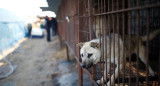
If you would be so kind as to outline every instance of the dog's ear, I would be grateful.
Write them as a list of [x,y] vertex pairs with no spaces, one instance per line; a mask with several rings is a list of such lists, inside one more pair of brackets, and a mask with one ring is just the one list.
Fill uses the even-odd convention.
[[91,42],[91,47],[95,48],[99,48],[100,46],[100,44],[96,42]]
[[84,43],[81,42],[76,45],[77,46],[81,48],[82,47]]

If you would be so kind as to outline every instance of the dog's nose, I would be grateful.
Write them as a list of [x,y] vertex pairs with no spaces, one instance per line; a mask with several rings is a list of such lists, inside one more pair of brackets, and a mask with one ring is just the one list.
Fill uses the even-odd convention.
[[85,68],[85,65],[83,64],[80,65],[82,66],[80,67]]

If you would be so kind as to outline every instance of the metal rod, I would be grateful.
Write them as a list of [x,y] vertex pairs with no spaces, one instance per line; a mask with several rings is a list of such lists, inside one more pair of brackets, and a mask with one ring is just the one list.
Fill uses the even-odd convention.
[[[113,63],[114,65],[113,66],[114,72],[113,70],[114,78],[114,82],[115,80],[115,26],[114,28],[115,23],[114,18],[114,14],[112,14],[112,19],[113,25],[112,23],[113,27],[112,30],[113,28],[113,61],[114,59]],[[114,11],[114,0],[112,0],[112,11]],[[112,47],[111,44],[110,46]],[[112,40],[112,39],[111,38],[111,40]],[[111,70],[110,69],[110,71],[111,71]],[[115,82],[114,83],[115,85]]]
[[[111,70],[111,46],[110,45],[111,45],[111,40],[110,39],[111,39],[111,36],[110,36],[112,34],[110,33],[110,29],[111,29],[111,24],[110,24],[110,15],[107,16],[108,17],[108,25],[109,25],[109,70],[106,70],[109,71],[109,79],[110,79],[110,81],[109,82],[111,83],[111,71],[109,71],[109,70]],[[108,13],[110,11],[110,0],[108,0]],[[111,86],[111,85],[110,86]]]
[[[94,81],[96,78],[96,67],[95,64],[92,68],[92,77]],[[96,17],[94,17],[94,23],[92,24],[96,24]],[[96,26],[94,25],[95,30],[96,28]],[[92,86],[94,86],[93,83]]]
[[[104,27],[102,25],[102,61],[104,62],[104,58],[105,58],[104,55],[104,28],[103,30]],[[103,77],[104,77],[104,64],[105,63],[102,63],[103,73]],[[103,86],[104,86],[104,81],[105,83],[104,78],[103,79]],[[103,22],[104,23],[102,19],[102,24],[103,25],[104,25]]]
[[[147,44],[146,55],[147,59],[146,70],[146,86],[148,86],[148,78],[149,72],[148,74],[149,68],[149,64],[148,66],[149,62],[149,38],[150,24],[150,9],[148,7],[147,12]],[[146,0],[149,2],[146,4],[150,4],[149,0]]]
[[108,11],[107,14],[110,10],[110,0],[108,0]]
[[[131,12],[128,13],[129,19],[129,86],[131,86],[131,25],[132,27],[131,23],[132,25],[131,20],[132,22],[131,17]],[[130,1],[132,0],[128,0],[128,5],[129,9],[131,6],[130,2],[131,3]]]
[[[83,71],[82,68],[81,68],[80,63],[78,62],[78,70],[79,70],[79,86],[83,86]],[[79,27],[79,22],[80,21],[79,18],[78,18],[78,42],[80,42],[80,31],[79,30],[80,30],[80,27]],[[79,14],[79,0],[78,0],[78,17],[80,14]],[[79,57],[78,60],[80,61],[81,59],[80,59],[80,53],[78,53],[78,56]],[[78,49],[79,50],[79,49]],[[79,51],[78,52],[79,52]]]
[[[91,30],[92,32],[91,28],[92,30],[91,23],[91,17],[87,17],[89,18],[88,22],[89,20],[89,33],[90,39],[91,41],[92,34]],[[90,16],[92,12],[89,11],[91,11],[90,4],[91,6],[90,1],[92,0],[88,0],[88,15]]]
[[101,6],[100,4],[101,8],[100,10],[101,12],[100,13],[104,12],[103,11],[103,5],[102,0],[100,0],[101,2]]
[[[110,30],[111,26],[110,21],[110,15],[108,15],[108,19],[109,29],[109,67],[110,67],[108,71],[109,71],[109,76],[110,82],[111,84],[111,70],[110,72],[111,68],[111,34]],[[110,86],[111,86],[111,85],[110,84]]]
[[108,76],[107,69],[107,65],[108,67],[107,61],[108,57],[106,56],[108,55],[107,52],[108,49],[107,46],[108,48],[107,44],[108,40],[107,42],[106,36],[108,31],[106,31],[105,31],[106,30],[107,30],[107,26],[106,27],[107,22],[106,18],[107,18],[105,14],[105,16],[104,19],[105,17],[104,24],[105,22],[105,27],[106,29],[104,30],[104,34],[105,36],[104,35],[105,47],[105,60],[106,64],[105,62],[106,71],[104,72],[106,72],[106,76],[104,76],[106,79],[106,83],[107,81],[107,74]]
[[[115,18],[113,13],[112,15],[112,19],[113,25],[112,23],[113,27],[113,65],[114,63],[113,67],[114,71],[113,70],[114,78],[114,82],[115,80],[115,19],[114,21]],[[112,0],[112,11],[114,11],[114,0]],[[111,38],[111,40],[112,40],[112,39]],[[111,46],[111,45],[110,44],[110,46]],[[115,85],[115,82],[114,83]]]
[[[101,31],[102,28],[101,27],[100,20],[101,16],[98,16],[98,20],[99,32],[100,30],[99,34],[101,35]],[[101,82],[102,75],[101,70],[102,69],[101,64],[99,64],[100,66],[100,86],[103,84],[101,84],[102,80]],[[101,9],[100,8],[100,0],[98,0],[98,12],[99,14]],[[102,48],[101,37],[100,35],[100,40],[99,38],[100,42],[100,48]],[[99,60],[102,61],[102,59]],[[101,53],[102,55],[102,52]],[[103,57],[102,56],[102,58],[103,58]]]
[[79,86],[83,86],[83,71],[80,65],[80,63],[78,63],[79,71]]
[[106,7],[106,0],[104,0],[104,11],[105,13],[107,8]]
[[94,86],[98,86],[94,80],[93,80],[92,76],[88,70],[84,69],[84,70],[87,74],[90,80],[93,82]]
[[106,12],[106,13],[95,14],[92,16],[105,15],[117,13],[126,12],[128,11],[139,10],[150,8],[160,7],[160,3],[156,4],[154,4],[142,6],[134,7],[135,8],[130,8],[119,10]]
[[[115,18],[113,14],[112,17],[113,25],[112,23],[113,27],[113,65],[114,63],[113,67],[114,71],[113,70],[114,78],[114,82],[115,80],[115,19],[114,21]],[[112,40],[112,39],[111,38],[111,40]],[[112,48],[112,45],[111,46]],[[114,83],[115,85],[115,82]]]
[[114,11],[114,0],[112,0],[112,11]]
[[[137,10],[137,56],[136,57],[137,61],[136,65],[137,69],[136,74],[136,85],[139,86],[139,72],[138,74],[139,68],[139,37],[140,39],[139,33],[140,21],[140,17],[139,10]],[[139,6],[139,0],[137,0],[137,4],[136,2],[137,6]]]
[[69,52],[67,44],[66,46],[66,50],[67,58],[68,62],[70,60],[69,57]]
[[[102,38],[102,61],[104,62],[104,57],[105,59],[104,54],[104,26],[103,28],[104,24],[104,20],[103,22],[104,19],[103,18],[105,17],[101,16],[101,28],[102,34],[101,32],[102,36],[101,34]],[[104,81],[105,83],[104,76],[105,78],[104,73],[104,64],[103,62],[102,65],[103,73],[102,71],[103,75],[102,78],[103,76],[103,86],[104,86]],[[105,1],[101,0],[101,14],[102,13],[104,8],[103,5],[102,1],[103,2]]]
[[99,4],[100,4],[99,0],[98,0],[98,13],[100,13],[100,5]]
[[[159,50],[159,72],[160,74],[160,48]],[[159,74],[158,80],[158,85],[160,85],[160,76]],[[160,46],[160,40],[159,41],[159,48]],[[159,38],[160,39],[160,35]]]
[[[89,26],[90,38],[91,41],[92,37],[92,23],[90,22],[92,22],[91,18],[92,20],[91,16],[92,14],[90,13],[94,13],[92,11],[92,0],[88,0],[88,8],[89,22]],[[93,72],[92,76],[89,77],[92,77],[93,81],[96,77],[96,70],[95,72],[96,68],[94,65],[92,68],[92,74]],[[92,81],[92,86],[94,86],[94,83]]]
[[[118,38],[118,86],[119,86],[119,81],[120,71],[119,67],[120,63],[120,58],[119,60],[120,56],[120,49],[119,36],[119,26],[120,28],[119,23],[119,14],[117,12],[117,26]],[[119,0],[117,0],[117,10],[119,10]]]
[[[122,34],[123,39],[122,37],[123,41],[123,52],[122,50],[123,54],[123,57],[125,57],[125,53],[124,49],[126,49],[124,47],[125,43],[124,45],[125,41],[125,13],[122,13],[122,32],[123,36]],[[125,83],[125,58],[123,58],[123,67],[124,65],[123,70],[123,86],[125,85],[124,81]],[[122,9],[125,9],[125,0],[122,0]]]

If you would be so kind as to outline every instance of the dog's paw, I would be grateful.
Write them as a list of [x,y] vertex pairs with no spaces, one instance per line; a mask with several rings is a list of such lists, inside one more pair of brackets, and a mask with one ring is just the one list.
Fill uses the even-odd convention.
[[150,73],[151,76],[155,76],[155,74],[154,73]]
[[155,73],[154,72],[150,67],[149,70],[151,76],[155,76]]
[[100,80],[95,81],[98,83],[96,84],[100,84]]
[[95,84],[97,84],[94,86],[99,86],[101,85],[96,82]]
[[110,86],[110,82],[109,83],[108,81],[107,86]]

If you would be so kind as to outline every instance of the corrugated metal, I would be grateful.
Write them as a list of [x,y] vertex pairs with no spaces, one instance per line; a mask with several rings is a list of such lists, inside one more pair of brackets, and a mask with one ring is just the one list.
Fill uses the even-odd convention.
[[49,7],[39,7],[43,10],[41,11],[52,11],[56,13],[57,13],[59,6],[61,2],[61,0],[47,0],[48,6]]

